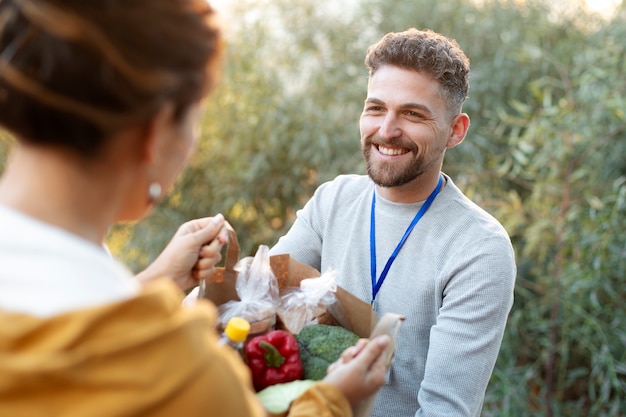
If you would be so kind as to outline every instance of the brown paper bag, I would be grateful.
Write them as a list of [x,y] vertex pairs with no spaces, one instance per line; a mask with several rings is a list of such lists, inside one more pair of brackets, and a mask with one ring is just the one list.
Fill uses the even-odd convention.
[[[392,327],[389,316],[385,316],[378,326],[379,320],[370,305],[337,285],[336,302],[329,307],[328,316],[318,318],[320,323],[339,325],[364,338],[374,337],[380,334],[389,333]],[[226,253],[224,266],[217,268],[213,276],[205,283],[202,297],[210,300],[218,306],[230,300],[239,300],[236,289],[237,272],[234,268],[239,260],[240,249],[235,231],[229,227],[229,241]],[[291,287],[299,287],[301,279],[320,277],[319,271],[292,258],[287,254],[270,256],[270,265],[278,281],[279,291]],[[369,416],[374,397],[373,396],[358,406],[354,411],[354,417],[362,417]],[[396,343],[392,342],[385,353],[390,366]],[[394,319],[398,320],[400,316],[393,315]],[[395,338],[394,332],[391,339]]]
[[[329,307],[329,317],[320,317],[320,323],[339,325],[353,332],[361,337],[369,337],[371,332],[378,320],[370,305],[338,286],[336,294],[337,302]],[[224,267],[218,267],[213,275],[205,284],[203,298],[209,299],[218,306],[230,300],[239,300],[236,288],[237,272],[234,268],[239,260],[239,246],[236,233],[230,228],[228,246],[226,252]],[[320,277],[320,272],[313,268],[297,261],[286,254],[270,256],[270,263],[272,270],[277,278],[279,289],[283,290],[290,287],[299,287],[301,279]]]

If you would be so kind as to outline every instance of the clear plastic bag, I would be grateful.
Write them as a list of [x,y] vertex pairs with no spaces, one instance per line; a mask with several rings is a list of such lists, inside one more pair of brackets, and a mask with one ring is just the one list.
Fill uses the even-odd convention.
[[234,268],[238,273],[236,283],[236,291],[240,300],[231,300],[219,306],[219,325],[223,328],[231,317],[238,316],[250,321],[250,336],[264,333],[273,329],[276,322],[276,306],[280,303],[278,283],[270,264],[269,248],[264,245],[260,245],[254,257],[247,257],[240,260]]
[[293,334],[298,334],[302,328],[308,325],[317,323],[318,317],[325,313],[330,305],[331,305],[337,300],[335,294],[337,290],[336,279],[337,272],[334,270],[330,270],[319,277],[304,279],[300,282],[300,287],[286,289],[281,295],[277,313],[284,327]]

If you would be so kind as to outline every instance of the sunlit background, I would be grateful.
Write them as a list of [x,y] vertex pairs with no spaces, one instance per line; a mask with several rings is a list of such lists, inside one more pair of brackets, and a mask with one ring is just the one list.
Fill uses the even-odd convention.
[[467,140],[447,153],[444,169],[466,194],[501,221],[513,239],[518,265],[515,301],[496,367],[485,400],[482,417],[626,417],[626,206],[626,0],[211,0],[226,23],[227,55],[222,82],[208,103],[198,150],[180,181],[149,219],[133,228],[117,228],[110,238],[110,248],[137,271],[163,248],[179,224],[190,218],[222,213],[236,229],[242,256],[253,255],[260,244],[272,245],[293,221],[297,209],[305,203],[320,183],[342,173],[364,173],[357,128],[368,77],[362,61],[367,47],[389,31],[429,27],[457,39],[473,61],[470,95],[463,108],[473,120]]
[[622,2],[622,0],[586,0],[587,7],[592,11],[599,13],[603,15],[609,15],[614,12],[614,11]]
[[[623,0],[583,0],[587,8],[590,12],[597,13],[607,17],[609,16],[622,4]],[[225,17],[231,18],[230,12],[234,0],[208,0],[215,8],[221,12],[223,12]],[[561,7],[569,2],[566,0],[550,0],[554,3],[555,7]],[[358,3],[359,0],[346,0],[337,3],[344,7],[346,3]],[[260,2],[264,1],[266,2],[270,2],[273,0],[257,0]],[[481,0],[473,0],[480,2]]]

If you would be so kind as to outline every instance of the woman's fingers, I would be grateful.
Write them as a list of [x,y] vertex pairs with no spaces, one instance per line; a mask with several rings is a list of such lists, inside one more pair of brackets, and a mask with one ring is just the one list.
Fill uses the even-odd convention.
[[368,344],[368,339],[361,338],[363,339],[359,339],[355,345],[348,348],[343,351],[339,359],[330,365],[327,370],[327,374],[331,372],[339,366],[344,363],[348,362],[358,355],[361,350]]
[[378,390],[384,384],[386,371],[387,369],[384,351],[390,342],[390,338],[387,334],[375,338],[366,343],[364,347],[359,351],[357,355],[347,362],[340,360],[334,364],[334,368],[323,380],[334,385],[343,393],[352,405],[356,404]]

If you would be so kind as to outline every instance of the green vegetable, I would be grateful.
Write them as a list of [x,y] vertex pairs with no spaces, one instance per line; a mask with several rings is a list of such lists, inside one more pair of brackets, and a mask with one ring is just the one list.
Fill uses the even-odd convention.
[[297,336],[298,343],[300,347],[300,355],[304,368],[304,379],[316,380],[320,380],[325,377],[328,366],[337,360],[345,349],[353,345],[359,340],[359,336],[348,330],[339,326],[326,325],[322,324],[312,324],[304,327]]
[[291,402],[301,395],[308,388],[315,383],[315,381],[309,380],[298,380],[290,382],[277,384],[268,387],[258,392],[257,395],[260,401],[267,410],[272,413],[278,414],[288,410]]

